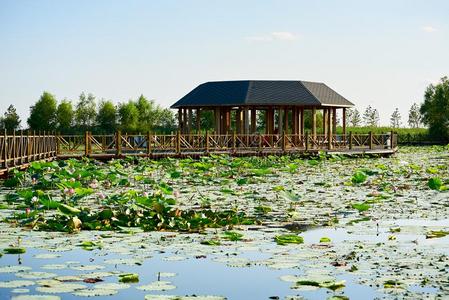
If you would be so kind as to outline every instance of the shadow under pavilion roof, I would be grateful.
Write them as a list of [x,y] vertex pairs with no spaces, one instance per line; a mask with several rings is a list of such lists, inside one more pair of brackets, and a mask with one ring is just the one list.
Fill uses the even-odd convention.
[[318,106],[351,107],[355,105],[323,83],[303,81],[284,81],[254,80],[243,80],[239,81],[227,81],[207,82],[200,85],[194,89],[171,106],[171,108],[202,107],[231,106],[307,106],[311,107]]

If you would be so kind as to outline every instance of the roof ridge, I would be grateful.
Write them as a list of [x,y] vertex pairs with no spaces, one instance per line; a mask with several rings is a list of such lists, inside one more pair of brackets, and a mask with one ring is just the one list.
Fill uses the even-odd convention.
[[248,100],[248,97],[253,86],[253,82],[255,81],[249,80],[248,82],[248,86],[244,100],[244,104],[247,104]]
[[[300,80],[299,82],[312,97],[321,105],[323,105],[323,103],[308,89],[306,85],[303,84],[303,81]],[[316,82],[311,82],[314,83]],[[318,83],[317,81],[316,83]]]

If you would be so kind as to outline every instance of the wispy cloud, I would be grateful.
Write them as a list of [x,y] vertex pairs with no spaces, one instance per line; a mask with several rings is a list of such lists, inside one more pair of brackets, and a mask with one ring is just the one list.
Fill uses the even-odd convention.
[[436,31],[437,29],[432,26],[428,25],[424,26],[421,29],[424,31],[428,33],[432,33]]
[[248,40],[256,42],[262,42],[283,41],[293,41],[298,39],[299,38],[297,34],[290,32],[282,31],[278,31],[276,32],[272,32],[266,35],[254,36],[247,37],[247,41]]

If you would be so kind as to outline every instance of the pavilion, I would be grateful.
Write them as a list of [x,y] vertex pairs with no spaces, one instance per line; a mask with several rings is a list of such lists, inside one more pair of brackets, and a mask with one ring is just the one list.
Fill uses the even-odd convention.
[[[323,118],[322,133],[326,136],[331,136],[336,133],[337,117],[337,109],[342,109],[342,123],[343,135],[346,135],[346,109],[355,105],[323,83],[304,81],[247,80],[227,81],[207,82],[198,86],[171,106],[174,109],[178,109],[178,121],[180,133],[189,134],[195,130],[201,133],[200,122],[201,111],[210,110],[214,111],[214,120],[215,134],[221,135],[230,133],[231,125],[231,114],[234,114],[235,125],[234,127],[237,134],[255,134],[257,130],[257,114],[260,110],[265,112],[265,134],[284,134],[305,135],[304,117],[306,110],[310,110],[312,118],[311,135],[316,138],[317,132],[317,111],[322,111]],[[193,116],[195,112],[196,124],[193,124]]]

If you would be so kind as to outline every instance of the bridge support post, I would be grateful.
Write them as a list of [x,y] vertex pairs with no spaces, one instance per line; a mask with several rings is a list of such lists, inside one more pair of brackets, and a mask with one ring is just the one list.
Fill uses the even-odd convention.
[[369,149],[373,149],[373,134],[371,130],[369,133]]
[[353,147],[353,134],[351,130],[349,133],[349,149],[351,150]]
[[122,139],[121,135],[121,131],[119,129],[116,133],[116,142],[115,140],[116,146],[116,156],[119,157],[122,155],[122,148],[121,139]]
[[4,147],[2,155],[3,156],[4,164],[4,169],[8,170],[8,140],[7,131],[5,128],[4,133]]

